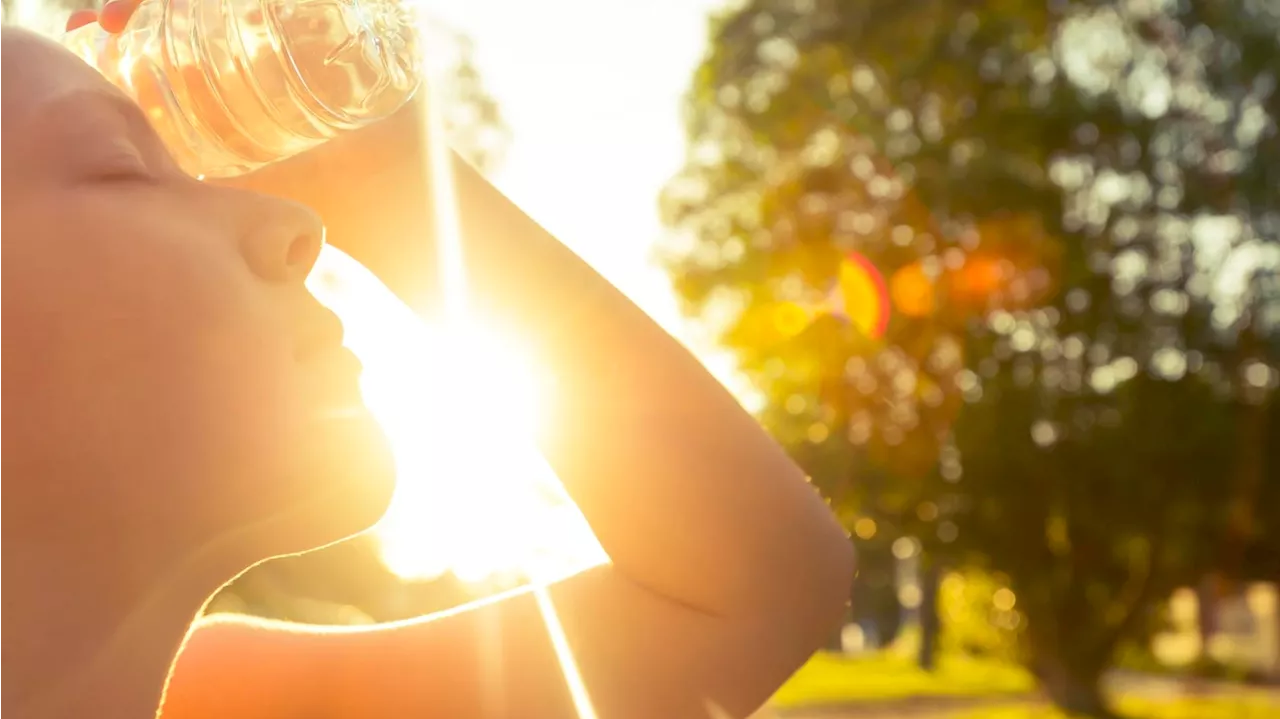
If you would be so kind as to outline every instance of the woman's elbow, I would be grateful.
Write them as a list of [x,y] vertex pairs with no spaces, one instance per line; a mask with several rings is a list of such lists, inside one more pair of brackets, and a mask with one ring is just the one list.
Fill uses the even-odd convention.
[[829,640],[845,618],[851,597],[856,561],[853,543],[832,518],[821,526],[811,525],[793,534],[787,551],[775,556],[771,563],[773,570],[760,578],[754,606],[758,618],[774,637],[773,641],[785,641],[807,656]]
[[810,618],[817,642],[824,642],[845,618],[851,598],[853,581],[856,570],[856,553],[852,542],[839,526],[832,532],[826,532],[815,548],[810,569],[812,573],[808,597],[802,598],[804,609]]
[[787,557],[780,557],[781,579],[789,580],[794,588],[792,599],[804,613],[811,615],[819,632],[828,632],[844,616],[850,599],[856,566],[854,545],[849,535],[826,503],[814,495],[801,513],[791,519]]
[[762,647],[771,647],[778,685],[815,652],[830,642],[846,617],[855,571],[855,551],[852,543],[840,530],[818,542],[810,541],[807,553],[802,557],[797,556],[791,566],[774,578],[773,590],[769,592],[775,599],[768,608],[759,615],[756,627],[762,631],[758,636]]

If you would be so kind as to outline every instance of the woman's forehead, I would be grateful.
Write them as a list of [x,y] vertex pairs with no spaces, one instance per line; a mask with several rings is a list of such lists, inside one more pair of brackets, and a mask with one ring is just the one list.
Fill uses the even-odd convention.
[[91,91],[114,90],[101,74],[70,52],[51,40],[20,28],[4,27],[0,43],[1,61],[3,76],[0,91],[3,97],[3,119],[6,124],[21,122],[27,115],[65,97]]

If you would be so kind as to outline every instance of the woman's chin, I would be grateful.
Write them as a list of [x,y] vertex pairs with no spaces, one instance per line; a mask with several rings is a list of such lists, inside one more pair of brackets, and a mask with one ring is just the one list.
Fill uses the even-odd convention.
[[370,412],[353,410],[324,420],[309,436],[303,472],[296,485],[299,496],[294,511],[288,512],[289,534],[295,547],[287,551],[296,552],[340,541],[372,527],[386,512],[395,489],[396,471],[394,458],[388,438]]
[[333,440],[318,454],[324,464],[318,468],[316,489],[322,494],[332,495],[334,503],[332,510],[354,529],[351,534],[367,529],[382,517],[390,503],[396,483],[396,466],[391,444],[381,426],[366,408],[358,412],[353,412],[348,416],[328,420],[325,434]]
[[243,560],[245,566],[267,558],[303,552],[346,539],[373,527],[388,509],[395,487],[396,471],[391,444],[370,411],[359,407],[296,426],[292,441],[283,441],[275,447],[285,452],[250,472],[229,472],[227,476],[246,477],[249,481],[236,483],[233,517],[222,516],[215,531],[222,533],[234,526],[230,534],[219,534],[233,543],[237,561]]

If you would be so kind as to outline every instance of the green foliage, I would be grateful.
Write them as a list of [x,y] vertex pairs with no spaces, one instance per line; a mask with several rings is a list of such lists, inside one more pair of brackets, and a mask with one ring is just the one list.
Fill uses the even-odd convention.
[[[769,400],[762,419],[851,520],[873,518],[881,532],[918,536],[933,556],[1006,575],[1026,618],[1024,655],[1055,699],[1092,713],[1104,713],[1095,682],[1119,642],[1142,634],[1160,597],[1212,570],[1243,576],[1273,567],[1277,554],[1275,497],[1280,480],[1273,397],[1279,375],[1280,268],[1280,5],[1253,0],[1045,2],[1041,0],[756,0],[736,6],[713,22],[711,50],[696,73],[687,103],[688,163],[663,194],[665,218],[693,242],[669,247],[663,257],[690,312],[718,318],[725,342]],[[868,257],[888,279],[896,311],[883,339],[871,339],[822,308],[849,251]],[[812,322],[779,321],[799,305],[818,315]]]
[[953,572],[944,579],[939,596],[939,610],[942,620],[941,650],[945,654],[976,656],[1011,663],[1020,660],[1020,637],[1026,621],[1016,604],[1016,595],[1009,590],[1006,582],[991,573],[971,569],[963,572]]
[[450,145],[483,173],[492,172],[501,164],[511,138],[497,102],[489,93],[474,62],[474,47],[470,38],[458,32],[450,32],[455,47],[453,69],[448,83],[439,96],[445,102],[444,125]]

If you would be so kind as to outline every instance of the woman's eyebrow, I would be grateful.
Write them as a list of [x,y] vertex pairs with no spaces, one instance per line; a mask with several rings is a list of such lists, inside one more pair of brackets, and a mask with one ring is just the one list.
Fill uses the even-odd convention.
[[120,94],[104,91],[88,91],[92,94],[98,96],[95,101],[104,105],[123,120],[129,134],[136,139],[144,139],[148,141],[159,142],[159,138],[143,110],[133,101]]
[[104,104],[124,118],[124,122],[128,125],[129,131],[134,137],[143,138],[156,138],[155,129],[151,127],[151,121],[138,105],[127,97],[113,93],[100,92]]
[[55,118],[64,113],[70,115],[83,115],[87,109],[89,115],[98,116],[102,112],[106,112],[121,122],[115,129],[125,131],[133,140],[159,144],[159,139],[142,109],[134,102],[124,95],[110,90],[93,88],[73,91],[51,102],[48,110]]

